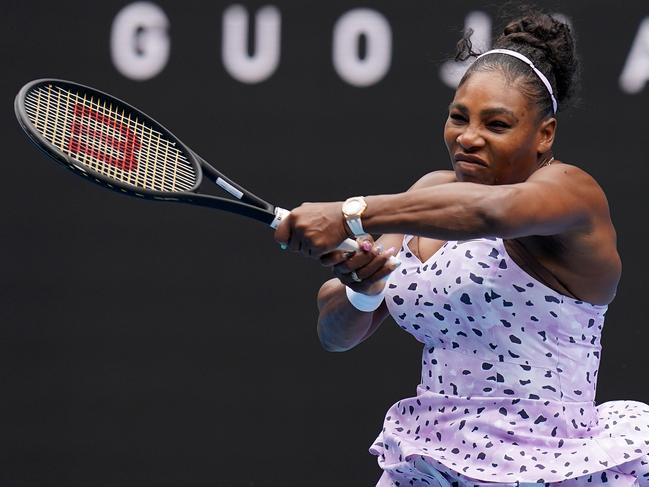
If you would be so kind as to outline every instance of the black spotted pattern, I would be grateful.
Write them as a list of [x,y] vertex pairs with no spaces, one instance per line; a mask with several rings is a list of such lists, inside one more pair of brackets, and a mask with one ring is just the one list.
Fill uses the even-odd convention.
[[391,275],[386,291],[386,304],[398,325],[423,343],[421,382],[414,397],[402,399],[388,410],[382,430],[370,451],[377,456],[383,473],[378,486],[434,486],[533,483],[571,487],[599,485],[649,487],[649,405],[633,401],[613,401],[596,406],[594,402],[601,347],[600,340],[606,308],[565,297],[529,276],[508,256],[501,238],[448,242],[426,262],[420,262],[407,248],[408,236],[399,256],[403,263],[399,271]]

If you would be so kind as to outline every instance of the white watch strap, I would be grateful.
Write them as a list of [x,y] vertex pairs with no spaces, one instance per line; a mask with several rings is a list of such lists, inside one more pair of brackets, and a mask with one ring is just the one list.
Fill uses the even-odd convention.
[[362,223],[360,217],[354,217],[346,220],[349,227],[352,233],[357,237],[367,234],[363,228]]

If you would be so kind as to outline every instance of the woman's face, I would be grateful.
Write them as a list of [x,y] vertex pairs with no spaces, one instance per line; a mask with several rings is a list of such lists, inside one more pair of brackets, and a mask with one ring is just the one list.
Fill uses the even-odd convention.
[[444,137],[458,181],[462,181],[493,185],[523,182],[537,169],[552,146],[556,124],[555,118],[540,120],[538,110],[520,91],[514,83],[509,83],[499,71],[482,72],[476,71],[458,88],[449,109],[449,115],[444,128]]

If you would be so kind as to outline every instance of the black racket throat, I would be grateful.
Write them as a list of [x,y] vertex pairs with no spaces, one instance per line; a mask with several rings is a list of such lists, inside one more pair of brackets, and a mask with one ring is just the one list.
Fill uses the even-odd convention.
[[227,177],[208,163],[202,158],[194,152],[192,152],[193,155],[198,162],[202,171],[204,177],[209,178],[213,183],[217,185],[237,199],[244,203],[255,205],[262,208],[272,208],[272,206],[264,200],[260,198]]
[[237,199],[234,200],[197,192],[172,193],[162,198],[153,194],[149,195],[154,199],[181,202],[198,206],[230,212],[259,221],[267,225],[271,224],[275,218],[275,207],[230,180],[199,157],[196,156],[203,170],[203,178],[207,178]]

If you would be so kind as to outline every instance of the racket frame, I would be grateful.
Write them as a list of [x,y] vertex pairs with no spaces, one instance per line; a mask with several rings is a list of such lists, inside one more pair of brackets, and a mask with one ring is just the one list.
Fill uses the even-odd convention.
[[[44,78],[31,81],[21,88],[14,101],[14,110],[19,124],[33,145],[71,171],[93,182],[111,190],[150,200],[180,202],[227,211],[249,217],[270,225],[277,217],[274,206],[234,182],[212,166],[190,149],[167,128],[145,113],[124,101],[111,95],[91,87],[77,83],[59,79]],[[184,155],[194,171],[195,177],[194,185],[188,190],[170,192],[144,188],[113,179],[100,173],[69,155],[50,142],[30,120],[25,104],[26,97],[31,91],[49,85],[95,97],[110,104],[117,109],[123,109],[127,112],[138,117],[139,121],[149,128],[158,131]],[[201,185],[205,176],[209,177],[213,182],[237,200],[197,192]]]

